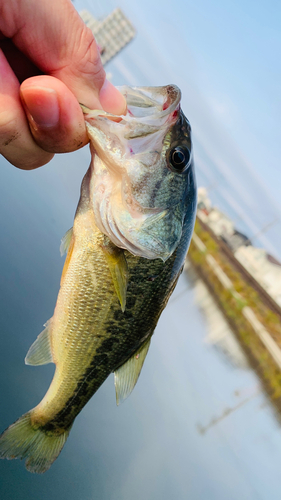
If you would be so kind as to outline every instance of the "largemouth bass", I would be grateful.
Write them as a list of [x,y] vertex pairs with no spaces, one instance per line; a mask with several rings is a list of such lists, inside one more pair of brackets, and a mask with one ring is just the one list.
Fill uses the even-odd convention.
[[26,467],[30,472],[43,473],[48,469],[61,451],[76,416],[109,375],[114,371],[117,404],[129,395],[137,382],[156,324],[174,288],[181,273],[193,230],[196,210],[196,193],[190,125],[180,108],[180,91],[176,86],[171,85],[164,87],[119,88],[127,100],[127,114],[118,118],[102,111],[93,111],[83,108],[92,151],[92,162],[82,182],[80,199],[75,216],[73,228],[66,233],[61,248],[67,252],[54,314],[29,350],[25,360],[27,364],[38,365],[54,362],[56,366],[54,377],[46,394],[39,404],[16,421],[0,436],[0,457],[5,458],[26,458]]

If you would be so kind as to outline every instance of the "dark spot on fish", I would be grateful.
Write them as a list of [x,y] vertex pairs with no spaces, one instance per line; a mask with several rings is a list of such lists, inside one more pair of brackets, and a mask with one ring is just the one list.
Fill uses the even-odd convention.
[[[116,310],[115,309],[114,314],[113,316],[115,321],[118,322],[119,320],[120,318],[121,320],[121,313],[124,314],[121,310],[119,311],[120,310]],[[126,306],[127,308],[127,305]]]
[[95,364],[98,368],[99,365],[103,365],[106,369],[108,362],[108,357],[106,353],[99,353],[95,355]]
[[44,427],[38,428],[43,431],[44,431],[44,433],[48,435],[48,433],[52,433],[52,435],[57,427],[57,425],[52,422],[48,422],[48,423],[44,425]]
[[127,314],[129,314],[129,308],[130,309],[134,307],[137,300],[137,296],[132,296],[132,295],[128,297],[127,296],[126,308],[128,309],[127,311],[125,309],[125,312],[127,312]]
[[155,280],[158,276],[159,275],[155,275],[153,276],[149,276],[147,279],[147,281],[151,281],[151,282],[155,281]]
[[48,437],[48,435],[52,436],[57,435],[61,435],[67,429],[63,429],[57,425],[58,424],[53,422],[49,422],[44,426],[37,428],[44,432]]
[[111,351],[114,345],[119,343],[119,338],[117,337],[109,337],[111,338],[107,338],[97,350],[98,353],[100,350]]

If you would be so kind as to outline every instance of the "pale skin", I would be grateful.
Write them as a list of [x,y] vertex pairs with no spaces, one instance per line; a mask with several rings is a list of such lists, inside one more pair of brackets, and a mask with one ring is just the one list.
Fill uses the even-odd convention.
[[0,0],[0,153],[11,163],[17,167],[28,170],[39,167],[49,162],[56,153],[60,153],[74,151],[85,145],[88,141],[83,115],[79,102],[92,109],[103,109],[114,114],[121,114],[125,112],[126,106],[125,99],[113,85],[106,80],[99,54],[99,50],[92,33],[84,24],[70,0]]

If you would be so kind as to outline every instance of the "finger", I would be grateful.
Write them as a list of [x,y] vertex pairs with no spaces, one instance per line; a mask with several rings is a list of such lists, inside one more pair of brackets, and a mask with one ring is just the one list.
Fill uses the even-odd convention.
[[99,95],[99,99],[103,109],[113,114],[121,115],[122,114],[126,114],[127,109],[127,105],[126,101],[124,97],[112,83],[107,80],[106,79],[100,91]]
[[32,134],[38,144],[45,150],[54,153],[60,153],[74,151],[85,145],[88,141],[83,113],[76,98],[63,82],[53,77],[47,76],[37,76],[24,81],[21,87],[21,97],[24,103]]
[[[7,12],[4,8],[0,22],[0,28],[6,37],[12,38],[16,46],[21,50],[45,73],[56,77],[65,83],[75,95],[79,102],[82,102],[91,109],[99,109],[103,106],[98,97],[105,81],[105,74],[101,61],[98,48],[91,30],[86,26],[72,4],[70,0],[42,0],[36,2],[36,9],[33,2],[22,2],[18,0],[14,0],[18,7],[14,13],[12,22],[5,22],[8,18]],[[114,113],[122,114],[126,107],[125,98],[110,84],[102,90],[101,98],[105,104],[110,103],[110,109],[105,109]]]
[[5,58],[4,55],[0,49],[0,152],[9,162],[18,167],[24,169],[33,169],[45,164],[50,161],[53,155],[41,149],[36,143],[31,135],[28,123],[19,96],[19,84],[15,76]]

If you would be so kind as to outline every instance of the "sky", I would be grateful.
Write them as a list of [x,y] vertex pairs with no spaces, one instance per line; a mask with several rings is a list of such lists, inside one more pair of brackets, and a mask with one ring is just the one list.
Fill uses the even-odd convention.
[[[238,229],[242,230],[252,237],[255,244],[264,246],[277,257],[281,258],[281,176],[280,172],[281,142],[279,138],[281,130],[279,117],[281,109],[280,63],[281,43],[281,4],[276,1],[215,1],[199,0],[195,2],[179,0],[172,3],[168,0],[139,2],[126,0],[75,0],[74,4],[78,11],[85,8],[98,18],[104,17],[119,5],[137,29],[137,37],[105,68],[113,77],[114,84],[153,85],[177,84],[182,89],[182,107],[192,126],[198,182],[208,187],[212,201],[234,219]],[[271,223],[270,230],[264,230]]]

